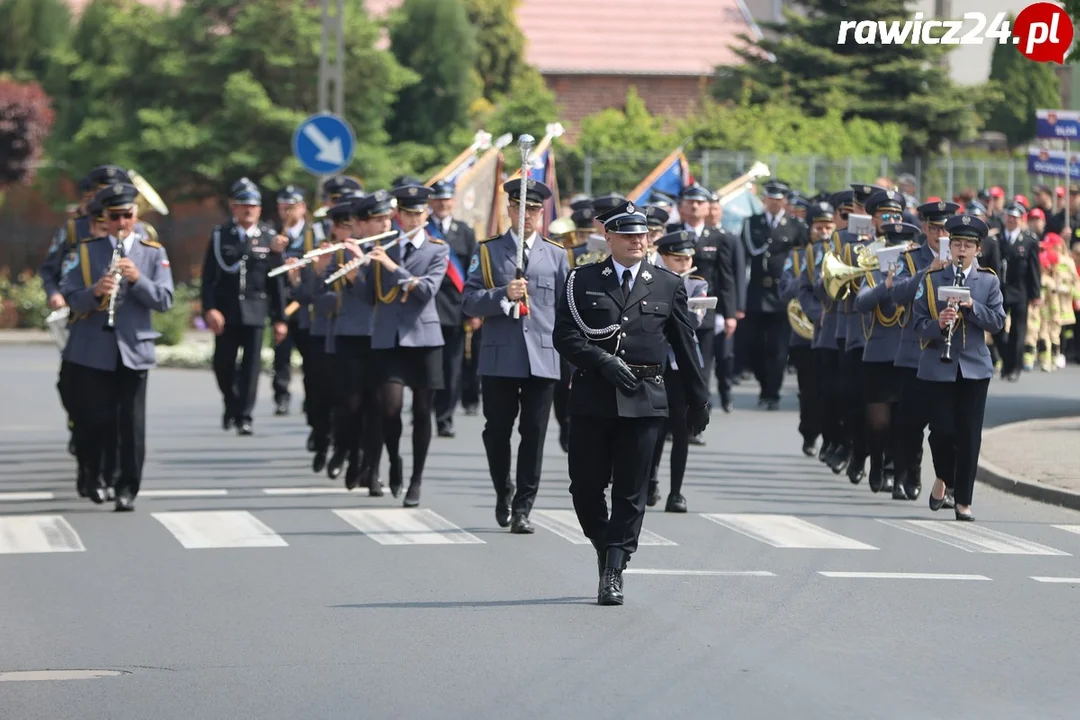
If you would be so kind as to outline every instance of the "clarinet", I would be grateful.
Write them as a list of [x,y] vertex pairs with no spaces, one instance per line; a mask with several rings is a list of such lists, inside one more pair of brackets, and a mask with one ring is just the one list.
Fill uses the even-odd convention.
[[[952,346],[952,340],[955,324],[955,319],[948,324],[944,346],[939,360],[943,363],[951,363],[953,359],[951,354]],[[957,260],[953,286],[956,287],[962,285],[964,281],[961,262]],[[949,303],[949,307],[957,307],[956,301],[950,299]]]
[[114,248],[108,273],[112,275],[115,282],[114,287],[109,296],[107,321],[104,329],[111,332],[115,330],[115,315],[116,305],[122,273],[118,267],[118,263],[122,256],[122,247],[123,239],[118,238],[116,248]]

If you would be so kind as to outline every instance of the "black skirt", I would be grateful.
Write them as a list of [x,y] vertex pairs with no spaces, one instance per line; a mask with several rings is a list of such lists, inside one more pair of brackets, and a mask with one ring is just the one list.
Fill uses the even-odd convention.
[[371,385],[370,371],[372,350],[371,349],[371,336],[337,336],[335,340],[335,354],[328,356],[334,371],[333,383],[339,392],[346,396],[361,394],[370,389]]
[[414,390],[428,389],[433,390],[444,390],[442,363],[442,347],[396,347],[389,349],[374,349],[371,354],[374,368],[374,374],[380,384],[391,382],[401,384]]
[[862,374],[864,398],[866,403],[899,403],[905,389],[905,378],[903,373],[890,362],[864,362],[862,364]]

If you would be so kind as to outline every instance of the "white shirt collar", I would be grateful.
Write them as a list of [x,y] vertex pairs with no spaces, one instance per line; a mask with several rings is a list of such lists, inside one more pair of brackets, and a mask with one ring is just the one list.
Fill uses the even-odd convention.
[[402,234],[398,241],[399,246],[404,250],[405,245],[408,243],[413,245],[418,250],[423,243],[426,236],[426,231],[420,230],[414,236],[406,238],[404,234]]
[[285,232],[290,238],[294,240],[299,237],[304,226],[304,221],[300,220],[293,225],[286,228]]
[[453,216],[448,215],[444,218],[440,219],[436,218],[439,227],[444,234],[449,232],[450,226],[453,220]]
[[785,215],[785,211],[782,210],[775,215],[766,214],[767,219],[770,226],[774,226]]
[[687,225],[695,234],[698,238],[702,234],[705,228],[705,223],[703,220],[699,225],[691,226]]
[[[536,237],[536,232],[534,231],[531,235],[526,238],[525,242],[525,246],[531,251],[532,245],[534,244]],[[510,230],[511,237],[517,245],[519,241],[517,234],[514,230]]]
[[[131,232],[125,239],[123,243],[123,251],[125,256],[129,255],[135,239],[135,233]],[[117,238],[112,235],[108,235],[112,246],[115,249],[117,245]]]
[[612,263],[616,272],[617,278],[621,286],[624,271],[629,269],[631,273],[631,288],[634,285],[642,262],[640,261],[629,267],[623,266],[612,258]]

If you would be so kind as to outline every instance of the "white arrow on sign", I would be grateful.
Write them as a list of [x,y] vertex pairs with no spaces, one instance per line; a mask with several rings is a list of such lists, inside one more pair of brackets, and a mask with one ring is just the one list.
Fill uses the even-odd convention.
[[335,138],[331,140],[324,135],[315,124],[311,123],[304,127],[303,133],[318,149],[316,160],[334,165],[340,165],[344,163],[344,153],[341,138]]

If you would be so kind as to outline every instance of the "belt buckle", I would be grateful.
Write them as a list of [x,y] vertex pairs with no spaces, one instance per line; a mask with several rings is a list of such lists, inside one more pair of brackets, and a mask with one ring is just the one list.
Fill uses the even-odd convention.
[[765,288],[771,288],[773,285],[773,278],[768,276],[763,279],[762,283]]

